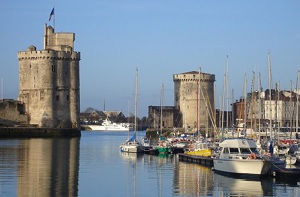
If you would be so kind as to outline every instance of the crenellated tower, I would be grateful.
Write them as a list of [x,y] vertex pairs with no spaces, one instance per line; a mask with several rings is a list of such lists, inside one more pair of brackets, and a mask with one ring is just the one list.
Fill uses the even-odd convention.
[[55,128],[79,128],[80,98],[80,87],[79,70],[80,52],[75,52],[74,49],[75,33],[55,33],[53,27],[45,25],[44,30],[44,50],[36,50],[35,46],[28,47],[26,51],[22,51],[18,52],[19,68],[19,100],[25,103],[26,112],[29,116],[29,123],[40,127]]
[[[199,72],[194,71],[178,74],[173,74],[174,88],[174,104],[176,109],[178,109],[181,116],[181,124],[183,128],[195,130],[199,125],[199,130],[208,132],[212,130],[212,124],[210,116],[209,118],[209,113],[213,113],[210,115],[214,116],[215,109],[214,98],[214,89],[215,75]],[[202,93],[198,90],[202,89]],[[200,84],[198,83],[200,78]]]

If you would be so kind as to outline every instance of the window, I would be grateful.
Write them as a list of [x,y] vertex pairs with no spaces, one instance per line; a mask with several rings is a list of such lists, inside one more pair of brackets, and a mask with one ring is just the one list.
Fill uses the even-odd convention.
[[242,155],[243,154],[250,154],[250,152],[251,154],[250,149],[246,148],[241,148],[240,150]]
[[56,98],[57,101],[59,101],[59,95],[57,95]]
[[69,100],[69,96],[68,94],[66,98],[67,100],[68,102]]
[[250,151],[256,154],[259,154],[258,150],[255,148],[250,148],[252,150]]
[[41,91],[40,94],[40,100],[44,100],[44,95],[45,97],[44,91]]
[[239,149],[237,148],[230,148],[230,152],[231,154],[235,154],[239,153]]
[[225,154],[229,154],[229,149],[228,148],[224,148],[223,153]]

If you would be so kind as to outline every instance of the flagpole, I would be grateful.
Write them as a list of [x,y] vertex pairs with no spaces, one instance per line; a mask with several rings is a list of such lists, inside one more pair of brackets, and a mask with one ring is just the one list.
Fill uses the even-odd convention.
[[55,30],[55,6],[54,6],[50,14],[49,19],[49,23],[51,20],[52,18],[53,20],[53,27]]
[[53,20],[54,32],[55,30],[55,6],[53,7],[54,11],[53,16]]

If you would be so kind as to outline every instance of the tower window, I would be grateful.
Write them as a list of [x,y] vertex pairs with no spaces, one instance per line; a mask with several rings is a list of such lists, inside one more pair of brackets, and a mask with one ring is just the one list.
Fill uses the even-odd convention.
[[55,65],[52,65],[52,72],[55,72]]
[[56,98],[57,101],[59,101],[59,95],[57,95]]
[[66,98],[67,100],[68,102],[69,100],[69,96],[68,94]]
[[41,91],[40,94],[40,100],[44,100],[45,93],[43,92],[45,91]]

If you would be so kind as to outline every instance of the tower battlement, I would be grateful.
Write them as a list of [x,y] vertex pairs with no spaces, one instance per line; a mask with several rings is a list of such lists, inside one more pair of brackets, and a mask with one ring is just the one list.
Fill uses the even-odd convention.
[[[180,74],[174,74],[173,77],[173,81],[199,81],[199,72],[195,71],[191,71],[193,72],[189,72]],[[203,82],[214,82],[215,80],[215,75],[201,72],[200,75],[200,81]]]
[[22,60],[26,60],[30,59],[34,60],[43,59],[47,59],[66,60],[80,60],[80,52],[71,51],[73,52],[66,51],[45,50],[39,50],[35,51],[22,51],[18,52],[17,56],[19,61]]

